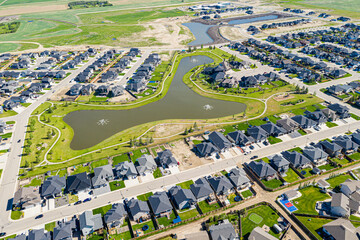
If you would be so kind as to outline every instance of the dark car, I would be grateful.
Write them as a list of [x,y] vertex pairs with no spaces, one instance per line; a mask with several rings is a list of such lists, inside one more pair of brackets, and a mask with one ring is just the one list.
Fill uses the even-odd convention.
[[266,146],[270,145],[269,144],[267,141],[265,141],[262,143]]
[[37,216],[36,215],[35,219],[39,219],[43,217],[43,214],[41,214]]
[[87,198],[83,200],[83,203],[91,201],[91,198]]
[[252,160],[258,158],[258,156],[256,155],[250,158]]
[[254,148],[254,146],[250,145],[249,147],[252,151]]
[[75,201],[74,205],[77,205],[82,203],[82,201],[80,200],[76,202]]
[[21,141],[21,139],[20,139],[16,142],[20,143]]
[[5,232],[1,232],[0,235],[0,237],[5,236],[7,234]]

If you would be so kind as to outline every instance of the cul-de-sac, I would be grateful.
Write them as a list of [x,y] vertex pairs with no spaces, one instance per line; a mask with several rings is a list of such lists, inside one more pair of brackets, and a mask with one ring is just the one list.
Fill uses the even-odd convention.
[[0,240],[123,240],[138,239],[161,240],[360,240],[360,0],[49,0],[0,0]]

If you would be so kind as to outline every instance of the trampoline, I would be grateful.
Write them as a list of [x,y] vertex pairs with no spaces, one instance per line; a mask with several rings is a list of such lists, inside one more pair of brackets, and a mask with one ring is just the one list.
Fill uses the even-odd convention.
[[144,225],[142,228],[143,231],[147,231],[149,228],[149,226],[148,225]]
[[239,202],[241,200],[240,196],[235,196],[234,199],[235,202]]
[[279,201],[285,206],[285,207],[288,211],[293,212],[299,210],[288,200],[283,199]]

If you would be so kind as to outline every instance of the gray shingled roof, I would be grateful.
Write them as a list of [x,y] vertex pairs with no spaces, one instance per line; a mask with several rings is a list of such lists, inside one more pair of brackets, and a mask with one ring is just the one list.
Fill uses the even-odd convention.
[[127,202],[127,208],[128,208],[130,213],[133,217],[139,213],[149,213],[150,211],[149,207],[147,203],[147,202],[139,200],[135,198],[133,198]]
[[139,174],[143,174],[156,168],[157,166],[154,159],[151,155],[147,154],[143,154],[140,158],[137,159],[138,165],[136,168]]
[[83,235],[87,235],[92,232],[90,231],[95,231],[100,229],[103,228],[103,223],[102,219],[101,214],[96,214],[94,215],[92,211],[86,211],[79,215],[79,219],[80,229],[82,231]]
[[186,202],[190,202],[190,204],[194,203],[196,200],[195,196],[194,195],[190,189],[184,189],[179,186],[175,186],[171,188],[170,187],[169,193],[172,197],[173,202],[174,201],[177,206],[181,206],[182,203]]
[[352,138],[346,135],[342,135],[344,136],[339,136],[334,139],[334,143],[338,144],[340,146],[346,150],[357,150],[359,148],[359,144],[358,144],[353,141],[352,142]]
[[134,163],[131,161],[123,161],[125,162],[121,162],[115,166],[115,171],[118,178],[124,178],[122,177],[132,178],[138,175],[138,174],[135,167]]
[[250,181],[245,172],[242,168],[232,168],[228,174],[228,176],[230,180],[235,187],[237,187],[250,182]]
[[86,172],[81,172],[83,173],[75,174],[77,175],[68,176],[66,180],[66,189],[68,192],[85,190],[86,189],[90,188],[91,186],[90,180]]
[[314,160],[326,158],[328,157],[328,154],[324,152],[324,151],[319,148],[318,148],[311,146],[306,146],[303,150],[303,154],[311,160]]
[[112,167],[111,165],[106,165],[102,166],[94,168],[94,176],[92,179],[92,184],[94,187],[103,185],[107,183],[108,181],[108,179],[112,179],[114,176],[113,172]]
[[276,174],[276,171],[267,163],[262,160],[258,161],[260,162],[254,161],[250,162],[248,165],[259,178],[262,178],[274,175]]
[[156,192],[156,193],[148,198],[149,203],[155,215],[168,211],[173,209],[173,208],[170,202],[166,193],[164,192]]
[[220,194],[226,192],[231,189],[233,188],[233,186],[229,180],[229,179],[224,176],[221,176],[217,177],[210,177],[206,180],[208,180],[210,185],[217,194]]
[[57,175],[50,177],[44,181],[44,182],[41,187],[41,196],[43,197],[52,196],[61,193],[63,188],[65,188],[66,183],[66,179],[65,177],[61,177],[61,178]]
[[50,240],[51,238],[50,232],[46,232],[45,234],[43,227],[42,229],[36,229],[30,230],[28,236],[28,240]]
[[312,162],[306,157],[302,154],[296,151],[291,151],[293,152],[287,151],[283,152],[282,153],[283,157],[293,164],[294,167],[297,168],[308,164]]
[[208,181],[204,178],[199,178],[193,183],[195,184],[190,185],[190,188],[194,195],[197,199],[200,199],[204,197],[207,197],[214,192],[211,187]]
[[328,232],[333,236],[335,240],[360,240],[357,236],[358,231],[357,230],[349,220],[341,218],[337,219],[322,226],[326,229],[327,233]]
[[274,155],[270,158],[270,160],[271,164],[277,168],[282,168],[280,167],[286,166],[290,164],[290,162],[285,159],[282,155],[276,154]]
[[225,239],[230,240],[238,239],[238,235],[236,233],[234,228],[232,224],[227,221],[222,222],[224,223],[218,223],[220,224],[210,226],[209,229],[209,233],[211,237],[212,240],[221,240]]
[[221,150],[223,149],[230,148],[232,145],[230,141],[221,133],[215,131],[209,134],[209,139],[217,148]]
[[104,220],[106,224],[112,223],[112,222],[121,220],[123,218],[127,216],[127,213],[125,209],[123,204],[121,203],[115,203],[117,204],[113,204],[111,209],[104,215]]

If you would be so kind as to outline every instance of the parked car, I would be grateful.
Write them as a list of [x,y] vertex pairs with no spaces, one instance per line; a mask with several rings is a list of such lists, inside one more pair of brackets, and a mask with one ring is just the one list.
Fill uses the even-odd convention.
[[77,205],[82,203],[82,201],[80,200],[76,202],[75,201],[74,205]]
[[254,146],[250,145],[249,147],[252,151],[254,148]]
[[43,217],[43,214],[39,214],[41,215],[37,215],[35,218],[35,219],[39,219]]
[[7,234],[5,232],[1,232],[0,235],[0,237],[5,236]]
[[270,145],[269,144],[267,141],[265,141],[262,143],[266,146]]
[[250,158],[252,160],[258,158],[258,156],[256,155]]
[[83,200],[83,203],[91,201],[91,198],[87,198]]
[[20,139],[16,142],[20,143],[21,141],[21,139]]

